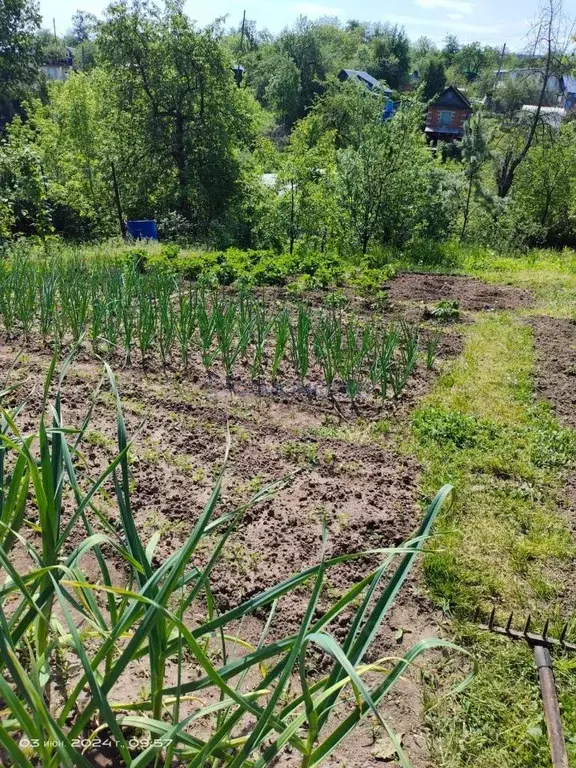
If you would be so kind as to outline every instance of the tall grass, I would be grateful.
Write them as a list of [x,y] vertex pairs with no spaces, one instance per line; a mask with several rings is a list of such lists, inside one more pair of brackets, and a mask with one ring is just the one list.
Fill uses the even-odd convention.
[[[210,497],[182,546],[160,562],[154,557],[158,536],[145,539],[136,525],[131,502],[130,446],[115,379],[107,364],[101,386],[108,386],[116,401],[117,455],[95,479],[83,468],[82,443],[93,413],[90,405],[82,424],[73,428],[63,423],[63,382],[72,356],[62,364],[59,381],[55,381],[56,357],[45,382],[43,411],[36,431],[19,429],[24,406],[3,407],[0,428],[0,628],[0,761],[25,768],[90,767],[86,753],[104,743],[117,761],[134,768],[169,765],[264,768],[288,746],[304,767],[320,765],[370,712],[389,734],[403,767],[411,763],[383,714],[382,700],[423,652],[433,648],[457,649],[441,638],[417,642],[403,657],[366,661],[375,638],[451,490],[443,487],[428,509],[417,532],[403,547],[327,557],[325,528],[317,564],[219,614],[212,595],[214,568],[247,509],[266,499],[291,478],[285,478],[262,489],[240,508],[224,511],[218,507],[227,453]],[[318,600],[334,566],[370,555],[376,565],[328,607]],[[269,640],[269,629],[282,609],[282,598],[306,587],[309,597],[296,632]],[[266,616],[259,643],[249,647],[237,634],[243,618]],[[144,663],[148,669],[146,690],[117,703],[116,694]],[[109,524],[110,511],[100,512],[101,490],[113,489],[119,525]],[[325,674],[312,678],[309,649],[319,648],[329,661]],[[340,644],[329,631],[345,615],[351,616],[344,640]],[[85,562],[94,561],[97,573],[88,579]],[[176,671],[176,684],[168,681],[168,665]],[[111,559],[124,577],[112,576]],[[22,567],[22,553],[28,554],[29,567]],[[2,402],[14,395],[3,391]]]

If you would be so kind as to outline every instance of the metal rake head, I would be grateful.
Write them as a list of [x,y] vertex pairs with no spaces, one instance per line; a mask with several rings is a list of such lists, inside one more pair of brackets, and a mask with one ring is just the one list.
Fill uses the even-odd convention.
[[546,619],[541,633],[532,631],[532,618],[530,613],[523,624],[523,630],[513,628],[514,612],[510,612],[505,626],[496,625],[496,606],[494,606],[486,623],[481,622],[481,610],[477,606],[474,616],[474,622],[478,624],[481,629],[517,640],[522,640],[533,646],[537,645],[548,648],[561,648],[570,652],[576,652],[576,644],[565,640],[568,629],[568,623],[565,623],[559,637],[552,637],[548,634],[550,621]]

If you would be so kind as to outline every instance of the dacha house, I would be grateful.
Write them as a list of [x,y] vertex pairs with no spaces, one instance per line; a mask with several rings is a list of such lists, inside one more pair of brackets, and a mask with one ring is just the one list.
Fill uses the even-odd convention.
[[452,141],[456,139],[461,139],[464,134],[464,125],[472,113],[472,105],[465,95],[456,87],[450,86],[443,91],[428,107],[426,126],[425,130],[427,139],[435,144],[438,140],[445,141]]

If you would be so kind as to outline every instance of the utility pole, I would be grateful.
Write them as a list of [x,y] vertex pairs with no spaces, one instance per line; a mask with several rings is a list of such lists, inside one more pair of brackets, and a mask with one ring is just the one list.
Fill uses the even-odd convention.
[[53,16],[53,27],[54,39],[56,43],[57,41],[56,24],[55,19]]

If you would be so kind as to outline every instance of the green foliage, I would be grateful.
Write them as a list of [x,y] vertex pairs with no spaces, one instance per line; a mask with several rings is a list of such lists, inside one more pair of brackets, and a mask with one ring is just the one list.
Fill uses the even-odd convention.
[[417,410],[413,419],[413,427],[418,438],[423,442],[432,441],[441,444],[449,444],[455,448],[476,448],[497,437],[498,433],[498,428],[487,420],[478,418],[453,410],[445,410],[435,407],[425,407]]
[[424,85],[423,97],[427,101],[431,100],[442,92],[446,85],[446,74],[444,64],[442,58],[437,54],[427,55],[425,60],[421,62],[419,71],[421,80]]
[[460,311],[459,302],[455,300],[441,300],[433,309],[431,313],[434,318],[441,321],[457,320],[460,316]]
[[0,98],[5,99],[15,99],[22,96],[28,86],[36,82],[39,60],[35,40],[35,35],[40,26],[41,17],[38,11],[37,3],[32,0],[4,0],[0,6]]

